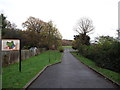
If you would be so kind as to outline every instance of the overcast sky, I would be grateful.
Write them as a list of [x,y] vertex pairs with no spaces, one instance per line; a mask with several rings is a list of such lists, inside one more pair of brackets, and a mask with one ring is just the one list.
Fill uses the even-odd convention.
[[90,35],[93,41],[94,39],[94,37],[102,35],[109,35],[115,37],[117,37],[117,33],[116,31],[118,28],[118,1],[120,0],[0,0],[0,13],[4,13],[7,18],[7,20],[11,21],[11,22],[16,24],[18,28],[22,28],[22,23],[27,20],[28,17],[31,16],[35,17],[47,22],[50,20],[54,21],[53,22],[59,30],[63,37],[63,39],[73,39],[73,35],[78,34],[73,30],[75,26],[80,18],[85,17],[91,18],[93,22],[95,29],[93,34],[90,34]]

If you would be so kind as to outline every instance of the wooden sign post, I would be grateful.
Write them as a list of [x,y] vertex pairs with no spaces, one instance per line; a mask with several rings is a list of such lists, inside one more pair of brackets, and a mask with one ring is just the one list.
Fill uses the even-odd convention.
[[4,51],[19,51],[19,70],[21,73],[21,49],[20,40],[18,39],[2,39],[2,46],[1,50]]

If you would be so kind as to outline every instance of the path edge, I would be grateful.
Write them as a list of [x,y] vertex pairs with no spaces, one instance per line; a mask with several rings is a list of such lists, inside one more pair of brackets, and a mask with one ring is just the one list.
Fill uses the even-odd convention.
[[120,87],[120,84],[111,79],[100,72],[99,72],[93,68],[82,62],[74,55],[72,54],[77,60],[86,66],[90,69],[97,73],[98,74],[104,77],[104,79],[107,79],[108,80],[119,87]]
[[60,63],[62,62],[63,54],[62,52],[61,58],[62,59],[58,62],[51,64],[47,65],[38,73],[36,73],[38,74],[34,76],[23,88],[27,89],[39,76],[49,67]]

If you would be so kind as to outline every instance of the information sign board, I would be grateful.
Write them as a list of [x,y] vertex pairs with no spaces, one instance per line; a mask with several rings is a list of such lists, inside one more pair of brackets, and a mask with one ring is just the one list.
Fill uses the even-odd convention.
[[7,51],[16,50],[20,50],[20,40],[16,39],[2,39],[2,51]]

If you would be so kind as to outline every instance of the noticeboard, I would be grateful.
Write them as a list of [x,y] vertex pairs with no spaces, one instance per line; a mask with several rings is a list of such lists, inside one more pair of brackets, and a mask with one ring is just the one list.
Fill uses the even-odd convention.
[[4,51],[11,51],[15,50],[16,51],[20,50],[20,40],[18,39],[2,39],[2,46],[1,50]]

